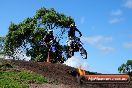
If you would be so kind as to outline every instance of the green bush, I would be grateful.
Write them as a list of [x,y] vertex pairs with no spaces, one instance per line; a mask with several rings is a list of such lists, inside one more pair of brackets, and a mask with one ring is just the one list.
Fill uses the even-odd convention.
[[18,71],[20,72],[14,71],[0,71],[0,88],[29,88],[29,85],[28,85],[30,82],[31,81],[39,83],[47,82],[47,79],[44,77],[38,74],[32,72],[26,71]]

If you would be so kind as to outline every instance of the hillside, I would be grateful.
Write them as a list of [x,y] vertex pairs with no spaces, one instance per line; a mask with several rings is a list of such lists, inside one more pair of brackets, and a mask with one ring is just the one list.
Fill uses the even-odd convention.
[[110,88],[132,88],[132,83],[128,84],[108,84],[110,83],[104,84],[87,84],[79,85],[77,82],[77,80],[75,76],[76,74],[77,69],[61,64],[55,64],[44,62],[37,62],[29,61],[31,62],[26,61],[10,60],[6,60],[6,64],[7,62],[8,64],[17,66],[17,69],[22,69],[29,70],[31,71],[42,75],[48,79],[48,83],[40,84],[32,83],[28,84],[30,85],[30,88],[107,88],[105,87]]

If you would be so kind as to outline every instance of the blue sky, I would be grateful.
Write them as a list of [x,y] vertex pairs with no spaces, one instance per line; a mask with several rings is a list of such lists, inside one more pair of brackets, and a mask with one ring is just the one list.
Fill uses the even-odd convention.
[[104,73],[118,73],[117,69],[121,64],[126,62],[128,60],[132,59],[132,53],[131,55],[132,49],[132,0],[0,0],[0,36],[4,36],[7,34],[9,25],[10,25],[10,22],[18,23],[22,21],[26,18],[28,17],[32,17],[35,13],[36,10],[42,7],[50,8],[54,8],[56,11],[66,14],[64,15],[72,16],[75,20],[76,24],[78,28],[82,33],[83,35],[82,40],[84,44],[84,46],[88,53],[88,58],[87,60],[83,60],[80,56],[81,55],[77,54],[66,62],[66,64],[70,65],[75,66],[82,64],[84,65],[86,70],[87,70]]

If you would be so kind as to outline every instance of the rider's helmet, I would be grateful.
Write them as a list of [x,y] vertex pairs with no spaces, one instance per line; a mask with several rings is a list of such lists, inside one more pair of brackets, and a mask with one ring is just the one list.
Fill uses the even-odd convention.
[[53,30],[48,30],[48,34],[52,34],[53,32]]
[[71,27],[75,27],[77,26],[73,23],[69,26]]

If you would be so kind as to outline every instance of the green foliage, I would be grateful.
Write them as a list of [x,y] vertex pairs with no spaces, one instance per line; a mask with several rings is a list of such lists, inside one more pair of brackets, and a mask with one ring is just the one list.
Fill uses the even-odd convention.
[[127,63],[127,65],[132,65],[132,60],[128,60]]
[[45,26],[46,24],[47,28],[48,26],[50,30],[51,29],[54,27],[57,27],[68,28],[71,23],[74,23],[74,21],[70,16],[68,17],[63,14],[64,13],[60,13],[56,12],[53,8],[50,9],[42,8],[38,10],[37,9],[36,16],[35,17],[42,20],[42,24],[43,22]]
[[118,69],[119,73],[127,73],[127,64],[122,64]]
[[127,63],[123,64],[119,67],[118,68],[119,73],[125,73],[130,75],[132,79],[132,60],[128,60]]
[[[71,23],[75,23],[73,19],[69,16],[64,15],[63,13],[59,13],[54,10],[53,8],[49,9],[47,9],[43,7],[36,11],[36,12],[35,16],[28,18],[18,24],[12,23],[10,24],[8,34],[6,36],[5,48],[4,48],[6,55],[13,56],[15,55],[13,54],[19,53],[16,51],[20,50],[25,51],[27,56],[31,56],[31,60],[40,61],[46,61],[47,55],[49,49],[48,48],[41,45],[41,44],[43,41],[44,36],[46,35],[48,30],[57,30],[59,29],[61,33],[58,35],[57,36],[57,40],[61,40],[63,36],[63,35],[69,27]],[[56,62],[58,62],[61,60],[59,59],[55,60],[56,58],[54,55],[52,59]],[[59,43],[60,48],[58,49],[62,49],[59,51],[63,51],[62,47],[64,47]],[[61,53],[60,56],[58,57],[61,57]],[[62,60],[65,61],[65,59]]]
[[30,81],[34,82],[32,81],[39,83],[43,83],[47,82],[47,79],[42,76],[35,73],[34,73],[27,71],[23,71],[19,72],[15,71],[0,71],[0,88],[29,88],[28,82],[29,84]]
[[132,71],[132,66],[131,65],[123,64],[118,68],[118,71],[121,73],[131,73]]

